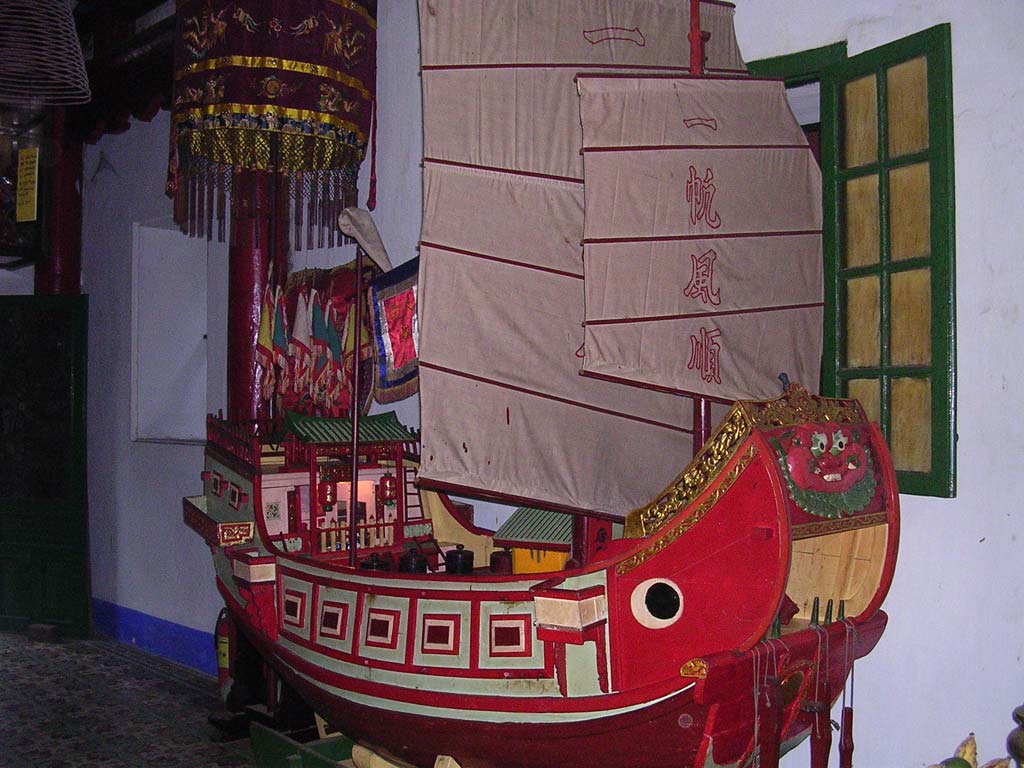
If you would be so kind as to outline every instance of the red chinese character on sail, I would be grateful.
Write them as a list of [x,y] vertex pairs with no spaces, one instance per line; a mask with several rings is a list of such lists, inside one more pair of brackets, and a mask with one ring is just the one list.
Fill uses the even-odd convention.
[[720,292],[714,287],[714,264],[717,254],[712,248],[701,254],[691,254],[692,266],[692,271],[690,280],[683,292],[685,296],[699,300],[706,304],[717,306],[720,304]]
[[690,216],[691,224],[695,225],[702,220],[711,228],[716,229],[720,226],[721,220],[717,212],[712,209],[713,200],[717,187],[712,183],[714,176],[710,168],[706,171],[703,178],[699,176],[695,167],[691,165],[689,169],[689,179],[686,185],[686,199],[690,206]]
[[700,331],[700,337],[691,335],[691,355],[686,368],[693,370],[697,370],[705,382],[721,384],[720,369],[720,346],[717,341],[720,335],[720,330],[709,331],[702,327]]

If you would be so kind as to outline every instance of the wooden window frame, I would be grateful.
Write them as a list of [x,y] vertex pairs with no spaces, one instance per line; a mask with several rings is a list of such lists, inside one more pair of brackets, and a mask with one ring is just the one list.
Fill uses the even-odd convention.
[[[455,656],[460,655],[461,641],[461,614],[423,614],[421,621],[421,653],[428,654]],[[441,644],[428,641],[429,630],[435,627],[446,627],[448,631],[448,642]]]
[[[305,627],[305,618],[306,594],[295,590],[285,589],[282,596],[282,606],[281,611],[283,625],[300,629]],[[294,617],[288,612],[287,607],[290,600],[294,601],[297,606],[297,611]]]
[[[393,650],[398,648],[401,615],[401,611],[396,610],[371,608],[366,615],[366,627],[363,646]],[[388,632],[386,636],[372,634],[373,625],[376,620],[388,624]]]
[[[345,603],[333,601],[323,600],[321,607],[320,618],[318,631],[320,636],[344,641],[347,640],[347,628],[349,605]],[[324,616],[330,613],[338,616],[338,623],[336,629],[331,629],[324,625]]]
[[[506,657],[513,657],[524,658],[532,656],[532,617],[525,614],[497,614],[490,617],[488,634],[489,638],[490,656],[495,658]],[[497,643],[497,630],[507,630],[512,628],[518,632],[520,641],[517,646],[513,646]]]
[[[750,63],[751,74],[781,78],[790,87],[817,81],[821,83],[821,153],[823,182],[825,309],[822,390],[825,395],[846,396],[849,379],[878,379],[880,389],[880,425],[891,443],[891,381],[905,376],[931,379],[931,469],[927,472],[897,470],[900,493],[945,497],[956,496],[955,262],[953,121],[950,28],[945,23],[848,58],[845,43]],[[929,162],[931,248],[929,256],[892,262],[889,258],[888,171],[922,162]],[[890,364],[890,282],[894,274],[924,268],[931,270],[931,361],[929,365],[899,366]],[[927,58],[929,149],[895,158],[888,158],[886,82],[885,71],[899,63],[923,56]],[[841,267],[843,226],[841,192],[846,180],[872,171],[878,174],[881,239],[878,265]],[[840,104],[842,83],[873,74],[877,76],[878,162],[852,169],[840,168],[841,129]],[[878,276],[880,288],[880,365],[869,368],[844,368],[842,353],[845,344],[844,281],[861,276]]]

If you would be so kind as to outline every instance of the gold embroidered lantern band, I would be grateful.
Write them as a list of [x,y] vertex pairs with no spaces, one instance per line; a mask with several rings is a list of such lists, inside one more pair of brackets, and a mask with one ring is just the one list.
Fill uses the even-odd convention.
[[171,147],[168,192],[175,200],[175,219],[189,234],[212,237],[214,217],[218,220],[218,237],[223,241],[226,197],[232,198],[231,216],[245,216],[260,207],[248,204],[253,184],[268,183],[273,187],[274,215],[280,225],[291,219],[293,248],[333,245],[338,213],[356,203],[357,169],[365,154],[372,124],[376,66],[376,0],[256,0],[246,3],[217,0],[178,0]]

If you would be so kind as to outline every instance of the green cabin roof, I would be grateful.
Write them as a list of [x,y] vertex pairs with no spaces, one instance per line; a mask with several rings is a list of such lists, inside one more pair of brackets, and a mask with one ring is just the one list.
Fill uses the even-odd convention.
[[519,507],[493,535],[495,542],[528,545],[567,547],[571,545],[572,531],[572,515],[529,507]]
[[[351,442],[352,434],[352,419],[308,416],[288,411],[285,415],[285,431],[295,435],[300,442],[311,444],[346,444]],[[359,442],[364,443],[395,442],[408,442],[417,440],[417,433],[400,423],[394,411],[379,414],[359,417]]]

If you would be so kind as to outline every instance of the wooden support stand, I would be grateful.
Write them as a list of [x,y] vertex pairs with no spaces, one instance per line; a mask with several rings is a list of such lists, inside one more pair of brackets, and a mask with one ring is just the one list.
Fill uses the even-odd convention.
[[782,705],[781,686],[779,678],[769,675],[763,690],[762,706],[759,711],[760,753],[760,768],[778,768],[780,756],[780,745],[782,734]]
[[840,768],[852,768],[853,764],[853,757],[854,745],[852,732],[853,726],[853,711],[852,707],[844,707],[842,710],[842,716],[839,746]]

